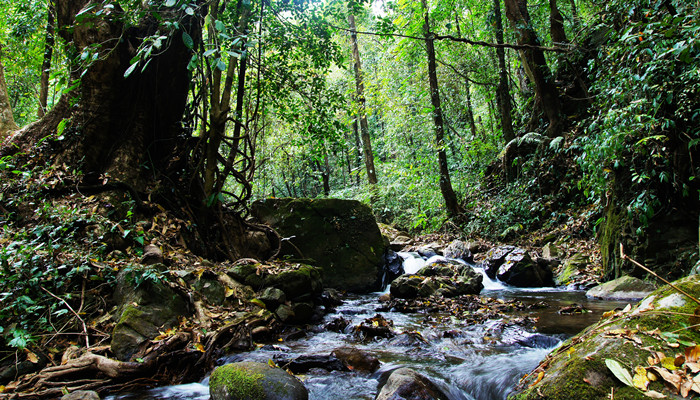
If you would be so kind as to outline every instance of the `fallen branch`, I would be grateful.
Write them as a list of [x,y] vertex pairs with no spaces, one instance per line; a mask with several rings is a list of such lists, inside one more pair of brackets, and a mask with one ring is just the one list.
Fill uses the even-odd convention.
[[63,299],[57,296],[42,286],[40,288],[53,297],[63,302],[67,307],[78,319],[82,323],[83,331],[85,336],[86,348],[90,349],[89,335],[87,331],[87,326],[85,322],[73,308]]
[[627,255],[625,254],[624,249],[622,243],[620,245],[620,251],[621,259],[630,261],[632,263],[636,266],[642,269],[651,274],[673,288],[675,290],[691,299],[693,301],[700,305],[700,300],[699,300],[672,283],[660,276],[656,273],[647,267],[636,261],[632,259]]

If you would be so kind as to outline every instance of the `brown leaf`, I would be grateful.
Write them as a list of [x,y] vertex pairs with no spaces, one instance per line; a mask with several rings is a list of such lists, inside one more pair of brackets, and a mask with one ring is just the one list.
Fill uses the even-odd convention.
[[544,371],[540,371],[538,374],[536,380],[528,387],[532,387],[539,383],[543,378],[544,376]]
[[696,373],[700,372],[700,363],[694,362],[686,362],[685,364],[692,373]]
[[661,367],[653,366],[655,367],[649,367],[667,383],[672,387],[678,392],[680,389],[682,378],[678,375],[672,373],[666,369]]
[[30,351],[27,351],[27,360],[34,364],[38,363],[38,358],[36,354]]
[[688,396],[693,385],[693,381],[691,380],[685,380],[681,383],[680,388],[680,393],[683,398],[685,398]]
[[686,348],[684,352],[686,358],[686,362],[696,363],[696,362],[700,361],[700,346],[695,346]]
[[646,391],[648,392],[644,392],[644,395],[651,398],[657,398],[657,399],[661,398],[665,398],[668,397],[659,392],[655,391]]

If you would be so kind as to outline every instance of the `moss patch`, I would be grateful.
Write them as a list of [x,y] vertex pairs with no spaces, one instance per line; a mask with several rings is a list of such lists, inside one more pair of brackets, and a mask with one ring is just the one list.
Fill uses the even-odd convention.
[[245,400],[265,400],[265,392],[260,380],[265,376],[259,373],[253,373],[244,369],[229,364],[217,368],[212,374],[210,380],[210,386],[212,389],[212,398],[214,398],[214,391],[225,390],[227,394],[227,398]]

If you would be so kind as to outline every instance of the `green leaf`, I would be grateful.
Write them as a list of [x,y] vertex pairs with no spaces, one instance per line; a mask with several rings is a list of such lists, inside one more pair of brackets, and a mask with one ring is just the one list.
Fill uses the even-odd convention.
[[167,0],[165,4],[166,7],[172,7],[176,4],[176,0]]
[[189,15],[194,15],[194,11],[191,7],[187,7],[185,10],[185,13]]
[[183,41],[186,47],[190,49],[193,49],[194,45],[194,42],[191,36],[185,31],[183,31],[182,36]]
[[219,70],[224,71],[226,70],[226,66],[224,62],[220,59],[219,59],[217,63],[217,67]]
[[57,135],[59,135],[60,136],[64,131],[67,125],[68,121],[68,119],[65,119],[65,118],[61,120],[57,126],[56,131]]
[[623,366],[617,361],[612,359],[605,359],[605,363],[608,368],[615,376],[617,378],[623,383],[628,386],[634,387],[632,377],[627,369]]
[[138,62],[131,64],[131,66],[125,71],[124,76],[126,78],[135,70],[138,65]]

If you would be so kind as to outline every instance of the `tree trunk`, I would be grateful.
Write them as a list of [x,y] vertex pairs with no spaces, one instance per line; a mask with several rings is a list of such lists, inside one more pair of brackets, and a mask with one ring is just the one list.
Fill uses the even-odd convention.
[[550,10],[550,36],[552,41],[555,45],[560,44],[564,44],[568,43],[568,40],[565,31],[563,23],[563,17],[558,8],[557,4],[557,0],[549,0]]
[[4,70],[1,59],[2,57],[2,46],[0,43],[0,143],[7,136],[9,132],[17,129],[18,128],[14,120],[10,101],[7,90],[6,82],[4,76]]
[[[504,141],[508,143],[516,137],[513,129],[512,116],[512,108],[510,98],[508,80],[508,73],[505,60],[505,49],[499,46],[496,50],[498,60],[499,72],[499,83],[497,88],[496,97],[501,123]],[[494,9],[495,31],[496,42],[499,44],[504,44],[502,18],[500,4],[500,0],[494,0]]]
[[38,117],[41,118],[45,115],[47,108],[48,93],[51,62],[53,53],[55,28],[54,30],[55,18],[55,11],[53,1],[49,0],[47,7],[47,23],[45,39],[45,48],[43,56],[40,79],[39,106],[37,112]]
[[[537,48],[532,48],[527,50],[520,50],[520,56],[527,74],[535,85],[535,92],[549,121],[549,125],[546,133],[551,137],[557,136],[561,133],[563,122],[558,93],[554,80],[545,58],[543,51]],[[540,42],[530,20],[526,0],[505,0],[506,14],[516,32],[519,45],[540,46]]]
[[473,139],[477,137],[477,129],[473,109],[471,95],[470,82],[465,71],[465,91],[467,106],[467,117]]
[[356,90],[355,97],[358,104],[357,117],[359,120],[365,164],[367,173],[368,182],[372,185],[377,184],[377,178],[374,163],[374,158],[370,140],[368,124],[366,117],[366,111],[364,91],[363,75],[357,38],[355,18],[351,10],[348,14],[348,21],[351,32],[351,41],[354,63],[354,67],[356,86]]
[[433,119],[435,127],[435,142],[438,154],[440,181],[440,189],[445,202],[448,215],[453,218],[461,214],[461,209],[456,195],[452,187],[445,148],[444,137],[444,120],[441,107],[436,67],[436,58],[434,46],[434,35],[430,32],[429,12],[428,14],[427,0],[422,0],[424,15],[424,24],[423,28],[426,46],[428,61],[428,72],[431,102],[433,107]]

